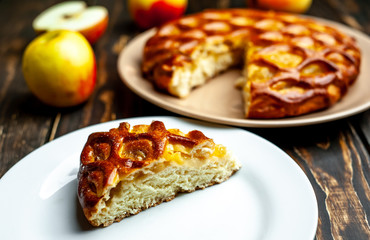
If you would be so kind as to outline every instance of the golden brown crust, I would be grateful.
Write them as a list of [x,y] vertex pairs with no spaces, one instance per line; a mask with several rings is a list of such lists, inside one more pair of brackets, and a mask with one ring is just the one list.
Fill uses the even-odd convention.
[[111,187],[116,179],[121,179],[133,172],[144,167],[157,160],[162,156],[167,143],[175,144],[179,144],[190,147],[200,144],[204,141],[212,141],[201,132],[196,130],[192,131],[185,135],[176,134],[167,130],[162,122],[158,121],[154,121],[149,125],[137,125],[130,128],[129,124],[125,122],[120,124],[118,128],[114,128],[107,132],[101,132],[93,133],[89,136],[81,154],[81,158],[80,169],[78,175],[78,198],[86,216],[91,215],[91,211],[94,211],[94,207],[100,200],[104,196],[104,192]]
[[[144,76],[151,80],[158,89],[169,92],[172,77],[176,68],[181,67],[193,61],[192,56],[195,50],[206,43],[212,42],[225,44],[233,51],[244,48],[246,42],[250,43],[247,51],[253,52],[246,57],[247,66],[265,67],[269,69],[270,78],[266,79],[255,78],[248,73],[249,85],[243,90],[251,93],[246,101],[246,118],[276,118],[300,115],[328,107],[338,101],[347,92],[348,88],[355,80],[359,73],[361,56],[360,51],[354,39],[331,27],[310,19],[291,14],[247,9],[229,9],[227,10],[209,10],[182,18],[171,22],[160,27],[153,37],[148,40],[144,48],[142,69]],[[290,65],[283,58],[276,60],[276,56],[283,55],[298,60]]]

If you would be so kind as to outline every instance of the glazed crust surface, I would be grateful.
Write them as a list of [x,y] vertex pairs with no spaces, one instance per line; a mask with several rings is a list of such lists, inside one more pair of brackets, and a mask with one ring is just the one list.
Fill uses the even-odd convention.
[[360,51],[353,38],[332,27],[306,17],[285,13],[247,9],[228,9],[224,10],[208,10],[173,21],[160,27],[152,37],[146,42],[143,53],[142,70],[144,77],[151,80],[157,89],[169,93],[175,71],[195,62],[199,49],[211,46],[225,46],[231,52],[245,51],[244,66],[244,71],[246,80],[242,91],[244,96],[245,114],[246,118],[277,118],[300,115],[329,107],[341,99],[348,90],[349,86],[355,81],[359,73],[361,57]]
[[78,175],[78,197],[85,214],[88,219],[95,206],[101,199],[107,190],[120,180],[124,178],[131,173],[145,167],[163,156],[167,143],[176,144],[191,148],[205,141],[213,141],[205,136],[201,131],[194,130],[185,135],[175,131],[168,131],[162,122],[158,121],[154,121],[149,125],[136,125],[131,128],[129,124],[125,122],[120,124],[118,128],[114,128],[107,132],[97,132],[90,135],[82,151],[81,156],[80,167]]

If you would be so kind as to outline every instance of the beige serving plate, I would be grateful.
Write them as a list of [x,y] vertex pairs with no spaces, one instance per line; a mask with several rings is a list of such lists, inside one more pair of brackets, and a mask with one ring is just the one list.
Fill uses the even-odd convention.
[[240,91],[234,87],[234,82],[240,76],[241,71],[236,69],[232,69],[212,79],[205,85],[194,90],[188,98],[184,99],[179,99],[160,92],[156,91],[150,81],[142,77],[140,66],[142,58],[142,49],[147,39],[155,33],[153,29],[147,31],[134,38],[124,49],[120,54],[118,61],[118,71],[124,83],[134,92],[148,101],[170,111],[186,116],[211,122],[226,124],[235,126],[250,127],[265,127],[267,128],[300,126],[321,123],[335,120],[347,117],[361,112],[367,110],[370,106],[370,66],[370,47],[370,38],[363,33],[340,24],[331,21],[315,18],[315,19],[338,28],[342,31],[356,38],[362,52],[362,58],[360,74],[356,82],[349,90],[342,100],[328,109],[306,115],[295,117],[279,119],[246,119],[243,115],[243,103]]

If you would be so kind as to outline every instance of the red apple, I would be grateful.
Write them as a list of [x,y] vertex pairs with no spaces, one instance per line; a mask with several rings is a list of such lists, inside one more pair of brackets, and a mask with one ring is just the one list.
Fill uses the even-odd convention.
[[108,24],[108,12],[106,8],[102,6],[93,6],[87,7],[86,3],[82,1],[67,1],[55,5],[47,9],[35,18],[33,22],[33,28],[36,33],[41,33],[54,30],[70,30],[79,32],[84,35],[91,44],[95,43],[104,33]]
[[248,0],[247,3],[249,7],[266,9],[273,10],[290,12],[295,13],[303,13],[307,11],[311,5],[312,1],[313,0]]
[[25,80],[32,93],[43,102],[49,105],[59,107],[68,107],[77,105],[87,100],[92,93],[94,89],[96,81],[96,63],[94,53],[90,44],[83,35],[78,32],[66,30],[58,30],[54,31],[49,31],[40,35],[36,38],[27,46],[22,58],[22,69]]
[[137,24],[141,28],[145,29],[153,27],[158,26],[168,21],[181,17],[184,13],[186,9],[187,5],[187,0],[128,0],[129,10],[134,20]]

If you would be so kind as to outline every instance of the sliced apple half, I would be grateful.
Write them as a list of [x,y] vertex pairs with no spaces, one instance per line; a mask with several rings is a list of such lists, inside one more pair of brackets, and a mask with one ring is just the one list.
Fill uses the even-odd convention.
[[79,32],[84,35],[91,44],[95,43],[104,33],[108,24],[108,12],[106,8],[102,6],[87,6],[85,2],[81,1],[69,1],[67,2],[63,2],[52,6],[44,11],[35,18],[33,22],[33,28],[36,33],[41,33],[54,30],[70,30]]

